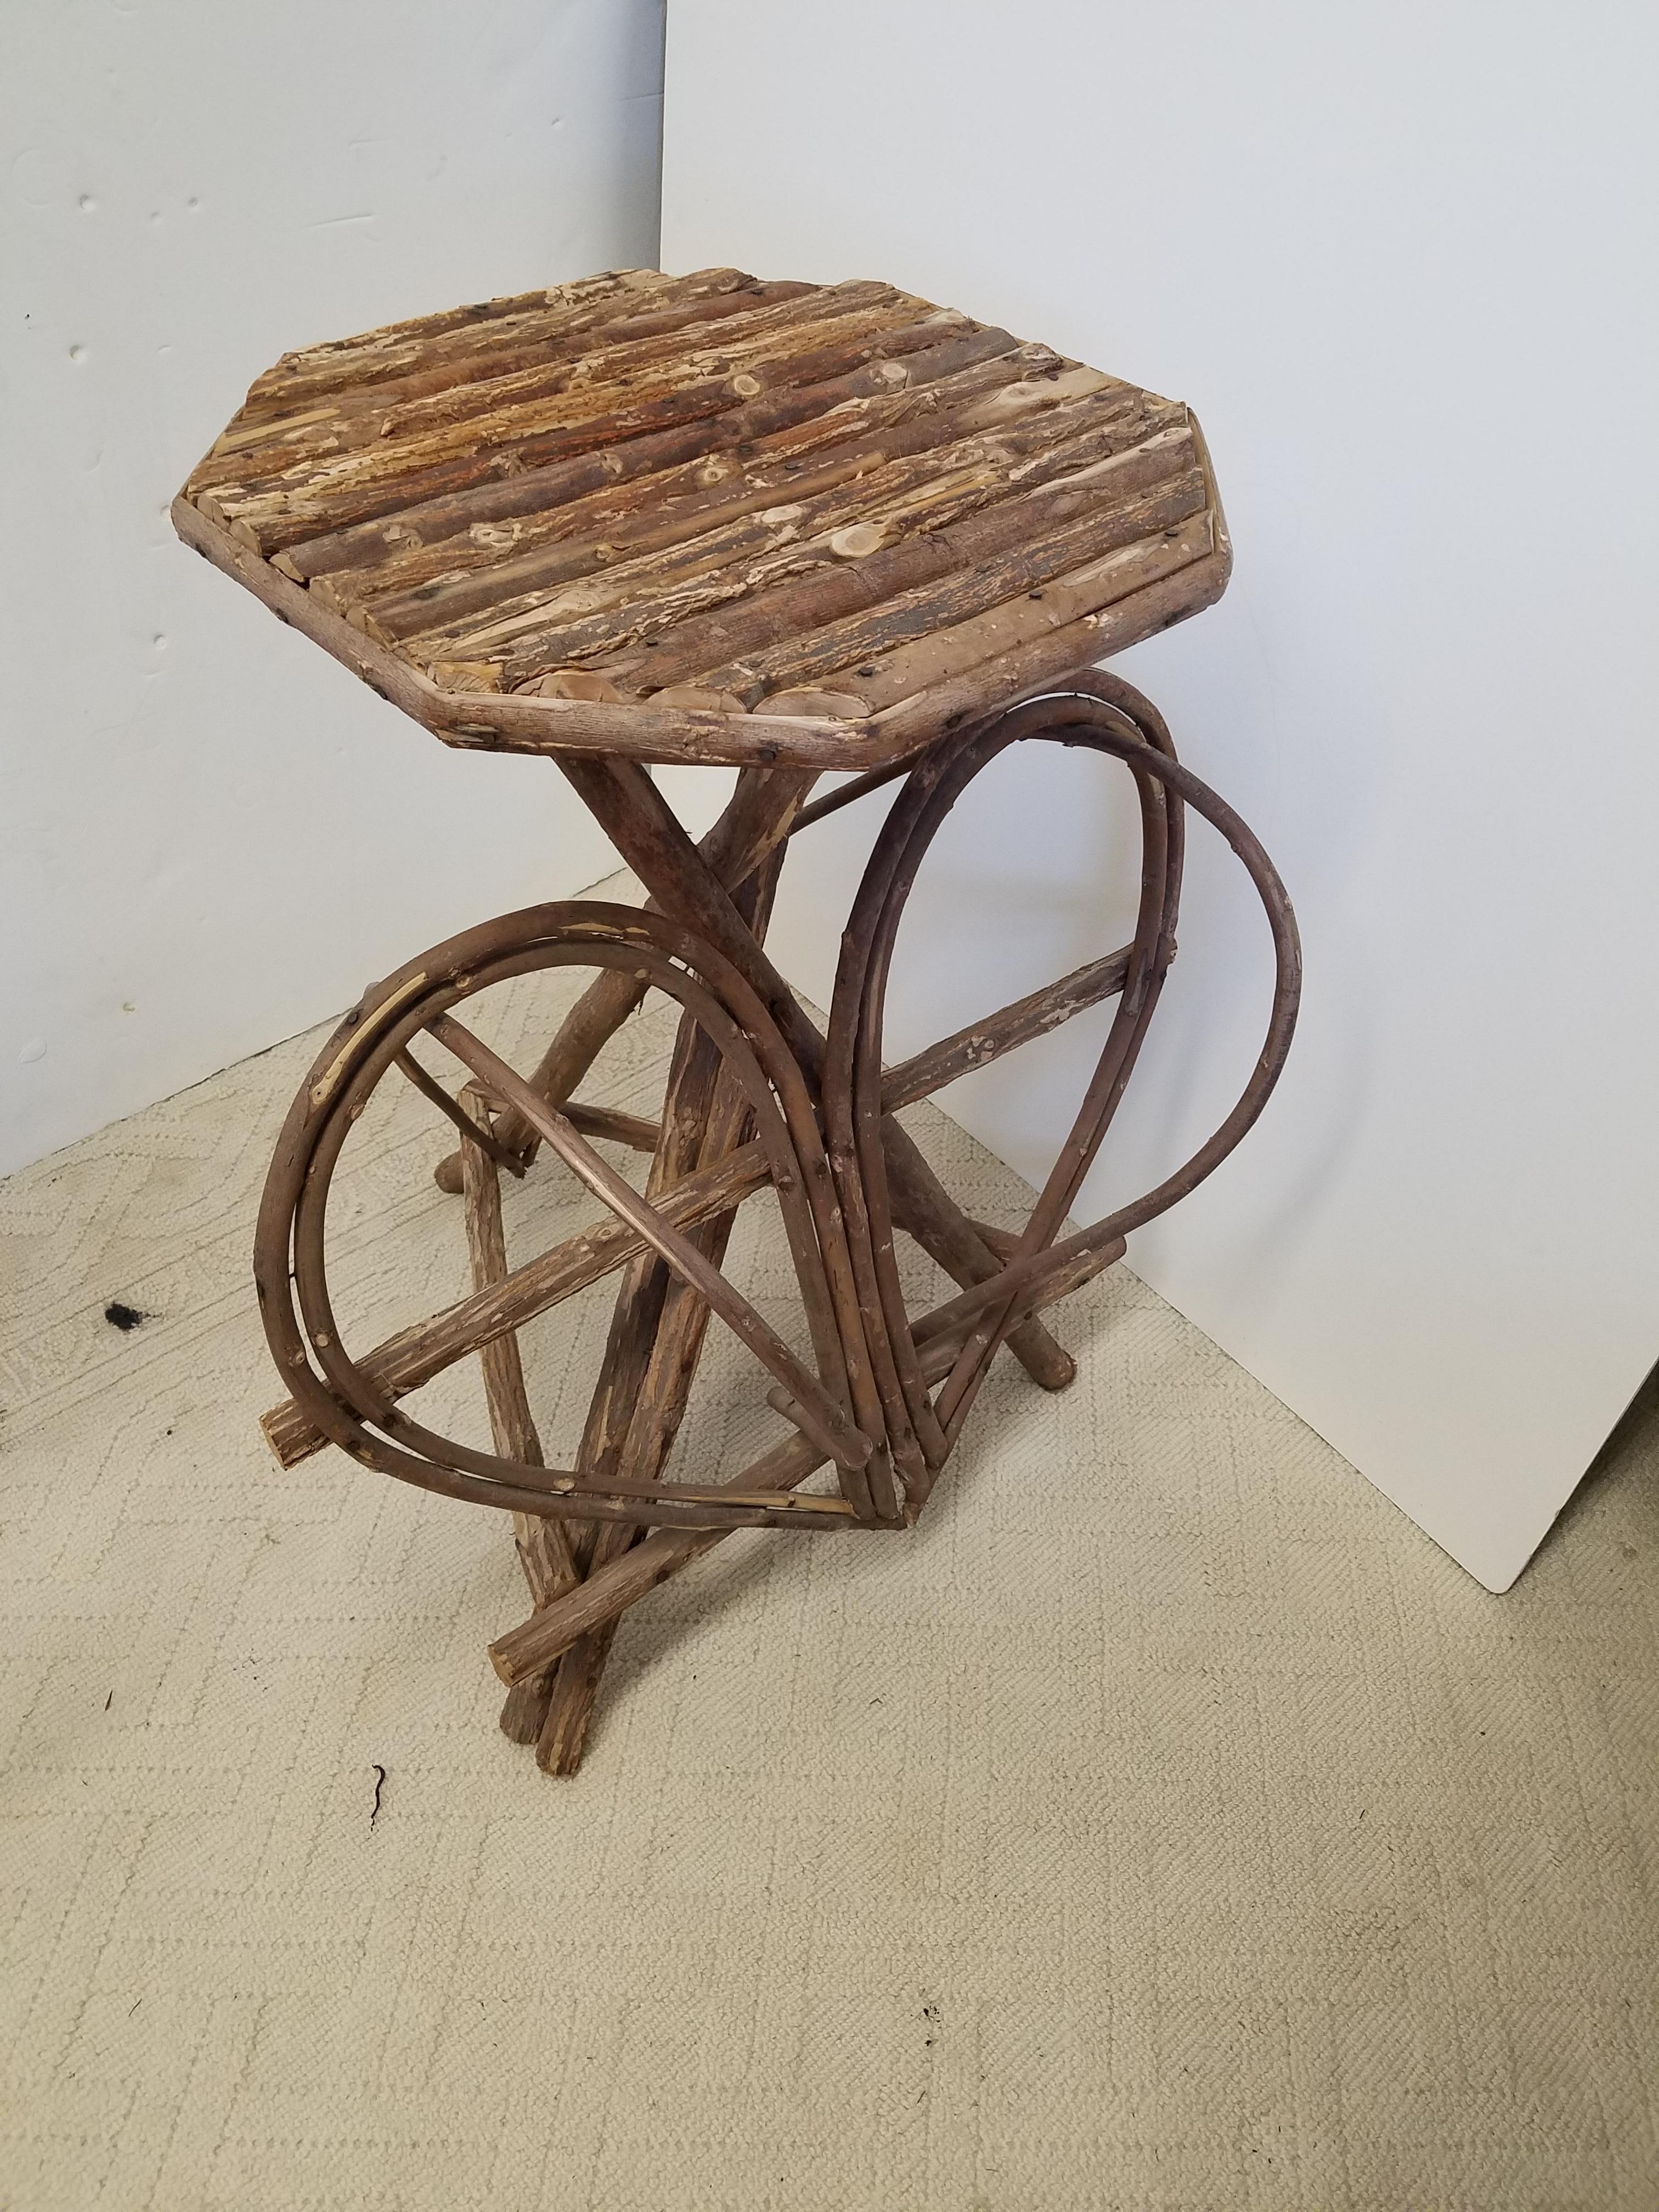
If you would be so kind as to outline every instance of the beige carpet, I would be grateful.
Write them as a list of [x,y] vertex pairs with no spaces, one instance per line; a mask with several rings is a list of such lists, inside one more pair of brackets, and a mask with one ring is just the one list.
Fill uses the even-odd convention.
[[[1659,1399],[1648,1393],[1534,1568],[1507,1599],[1486,1595],[1270,1396],[1121,1269],[1062,1312],[1080,1380],[1049,1399],[1006,1364],[922,1526],[907,1538],[742,1535],[629,1618],[578,1779],[556,1784],[499,1735],[485,1641],[526,1610],[504,1522],[322,1457],[282,1474],[254,1425],[275,1393],[246,1275],[251,1219],[274,1128],[313,1048],[300,1039],[27,1171],[4,1188],[3,1403],[0,2203],[9,2208],[952,2208],[952,2212],[1620,2207],[1659,2206]],[[336,1275],[362,1343],[464,1288],[456,1206],[433,1188],[430,1111],[408,1090],[356,1137]],[[568,1446],[610,1299],[604,1286],[526,1336],[549,1444]],[[723,1350],[680,1463],[732,1465],[757,1430],[752,1370]],[[1019,1184],[931,1109],[915,1132],[974,1212],[1014,1219]],[[647,1013],[617,1042],[588,1096],[642,1106],[659,1077],[666,1023]],[[509,1242],[525,1255],[583,1216],[568,1177],[548,1164],[510,1195]],[[773,1313],[790,1287],[775,1217],[749,1210],[731,1264]],[[558,995],[520,991],[494,1031],[524,1051]],[[471,1370],[424,1394],[442,1419],[478,1418]],[[115,1298],[147,1316],[127,1334],[103,1318]]]

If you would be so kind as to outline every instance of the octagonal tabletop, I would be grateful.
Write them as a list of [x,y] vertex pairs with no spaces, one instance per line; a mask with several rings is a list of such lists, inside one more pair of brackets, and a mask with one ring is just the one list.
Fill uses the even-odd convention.
[[1205,606],[1224,590],[1231,556],[1201,433],[1186,407],[884,283],[763,282],[732,269],[679,277],[630,270],[418,319],[288,355],[260,377],[173,505],[181,536],[446,742],[511,750],[601,750],[647,759],[872,768],[899,759],[941,730],[1084,666]]

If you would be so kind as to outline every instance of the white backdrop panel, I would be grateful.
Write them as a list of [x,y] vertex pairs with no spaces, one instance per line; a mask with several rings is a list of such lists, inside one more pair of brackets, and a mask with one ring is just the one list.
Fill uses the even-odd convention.
[[[1307,1000],[1289,1073],[1265,1121],[1212,1185],[1132,1245],[1132,1262],[1494,1590],[1509,1585],[1659,1351],[1659,896],[1653,548],[1656,109],[1659,15],[1628,7],[1190,1],[1152,10],[1110,0],[799,9],[758,0],[675,0],[669,23],[663,251],[671,269],[731,258],[768,276],[884,276],[1193,403],[1206,426],[1238,551],[1223,605],[1123,660],[1169,714],[1185,757],[1258,827],[1288,878],[1307,940]],[[891,1037],[904,1050],[1122,937],[1100,866],[1125,826],[1104,766],[1063,756],[1004,763],[938,846],[901,941]],[[1266,931],[1199,827],[1181,951],[1124,1125],[1079,1211],[1092,1212],[1191,1150],[1249,1066],[1266,1000]],[[1041,1172],[1071,1116],[1089,1054],[1075,1033],[946,1094],[946,1107],[1027,1173]],[[821,999],[869,823],[851,815],[803,840],[774,933],[793,975]]]
[[0,9],[0,476],[6,495],[0,554],[6,708],[0,746],[0,1171],[36,1157],[323,1017],[432,939],[510,906],[572,891],[605,871],[608,848],[546,763],[451,756],[183,549],[167,522],[166,504],[257,374],[289,348],[428,310],[656,257],[662,0],[485,0],[462,11],[427,0],[289,0],[275,9],[241,0],[58,0]]

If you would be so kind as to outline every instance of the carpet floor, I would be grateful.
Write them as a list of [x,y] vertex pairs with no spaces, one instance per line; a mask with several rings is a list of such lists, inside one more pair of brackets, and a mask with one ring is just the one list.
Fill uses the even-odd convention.
[[[500,1734],[485,1644],[527,1610],[505,1520],[369,1474],[331,1450],[283,1474],[256,1426],[276,1393],[247,1277],[251,1224],[274,1131],[317,1042],[297,1038],[0,1186],[0,2203],[18,2212],[492,2207],[1005,2212],[1408,2212],[1659,2206],[1659,1393],[1644,1392],[1535,1564],[1507,1597],[1485,1594],[1249,1376],[1121,1267],[1057,1312],[1079,1379],[1050,1397],[1004,1358],[923,1522],[902,1538],[742,1534],[635,1609],[619,1633],[580,1775],[556,1783]],[[445,1132],[410,1088],[366,1115],[348,1150],[332,1255],[348,1340],[366,1346],[467,1288],[458,1207],[429,1178]],[[531,1388],[551,1459],[574,1444],[615,1285],[601,1284],[524,1333]],[[714,1343],[675,1466],[732,1471],[775,1426],[734,1340]],[[939,1112],[906,1119],[970,1213],[1012,1225],[1024,1188]],[[659,1094],[671,1029],[648,1010],[611,1048],[584,1095],[638,1112]],[[777,1213],[759,1199],[742,1214],[728,1268],[769,1315],[789,1317],[793,1283]],[[508,1193],[509,1249],[527,1257],[594,1210],[551,1162]],[[486,1031],[526,1065],[568,984],[506,992]],[[475,1362],[420,1394],[434,1423],[483,1425]],[[913,1255],[913,1298],[950,1291]]]

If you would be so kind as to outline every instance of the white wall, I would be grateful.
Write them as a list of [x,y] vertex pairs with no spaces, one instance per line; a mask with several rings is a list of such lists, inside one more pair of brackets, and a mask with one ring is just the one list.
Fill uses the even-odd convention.
[[[1122,664],[1166,708],[1186,757],[1253,820],[1290,882],[1307,944],[1306,1008],[1289,1072],[1267,1119],[1211,1186],[1132,1245],[1131,1261],[1493,1589],[1511,1582],[1659,1351],[1659,745],[1655,727],[1655,204],[1659,15],[1637,4],[1185,0],[1152,9],[1109,0],[796,9],[759,0],[677,0],[670,14],[663,254],[671,269],[732,258],[769,276],[885,276],[1193,403],[1206,427],[1238,552],[1229,598]],[[1097,866],[1121,832],[1104,765],[1069,757],[1005,764],[938,848],[901,942],[892,1033],[905,1050],[1122,936]],[[1199,829],[1180,959],[1091,1213],[1186,1154],[1249,1066],[1266,1000],[1265,933]],[[1072,1034],[946,1095],[947,1107],[1029,1173],[1045,1170],[1087,1072],[1083,1041]],[[802,844],[775,933],[794,974],[820,996],[867,826],[850,814]],[[969,933],[963,968],[945,926]]]
[[258,372],[289,348],[427,310],[656,258],[662,0],[355,0],[243,1],[17,0],[0,11],[0,637],[6,709],[0,757],[0,1171],[38,1156],[338,1009],[376,975],[443,933],[511,906],[573,891],[607,868],[608,850],[548,765],[451,756],[177,544],[166,504]]

